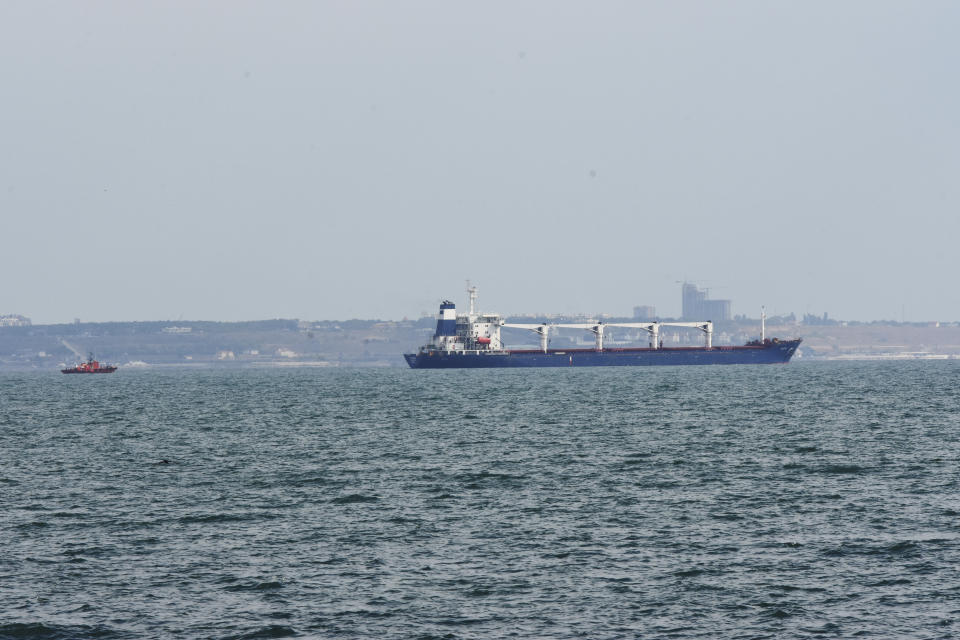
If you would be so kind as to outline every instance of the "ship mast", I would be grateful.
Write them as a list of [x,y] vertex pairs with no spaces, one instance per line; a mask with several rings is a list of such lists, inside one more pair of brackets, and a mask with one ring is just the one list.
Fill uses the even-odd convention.
[[761,334],[760,339],[761,343],[765,342],[765,308],[763,305],[761,308]]
[[469,295],[469,317],[472,319],[475,314],[475,305],[477,297],[477,289],[475,286],[471,286],[470,280],[466,280],[467,287],[467,291]]

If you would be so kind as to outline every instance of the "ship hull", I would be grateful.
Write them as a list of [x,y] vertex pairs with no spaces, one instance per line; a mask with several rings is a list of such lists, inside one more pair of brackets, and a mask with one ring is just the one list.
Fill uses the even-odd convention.
[[112,373],[116,371],[116,367],[108,367],[94,370],[66,369],[60,371],[64,374],[101,374]]
[[622,366],[729,365],[758,364],[782,364],[788,362],[801,342],[799,339],[752,346],[660,348],[605,349],[601,351],[582,349],[537,351],[533,350],[469,353],[434,351],[403,355],[410,368],[498,368],[543,367]]

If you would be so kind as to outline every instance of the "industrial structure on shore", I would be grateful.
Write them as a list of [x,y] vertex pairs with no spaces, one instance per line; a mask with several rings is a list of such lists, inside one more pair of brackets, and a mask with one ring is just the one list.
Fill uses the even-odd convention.
[[682,291],[682,319],[687,320],[699,318],[709,318],[713,321],[727,321],[731,319],[731,300],[709,299],[709,290],[702,290],[692,283],[683,282]]

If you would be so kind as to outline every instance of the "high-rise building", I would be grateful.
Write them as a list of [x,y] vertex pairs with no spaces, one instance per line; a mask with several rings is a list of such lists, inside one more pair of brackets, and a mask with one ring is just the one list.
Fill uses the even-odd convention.
[[633,307],[633,318],[639,320],[656,320],[656,311],[655,306],[641,305]]
[[697,321],[705,320],[720,321],[731,320],[731,300],[712,300],[707,297],[708,291],[698,289],[694,284],[684,282],[682,290],[682,316],[684,320]]

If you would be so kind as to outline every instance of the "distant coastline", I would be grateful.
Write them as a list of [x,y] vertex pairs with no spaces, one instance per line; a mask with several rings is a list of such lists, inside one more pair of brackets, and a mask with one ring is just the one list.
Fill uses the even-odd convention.
[[[326,367],[349,366],[388,367],[405,365],[400,354],[420,344],[433,328],[436,320],[429,316],[414,320],[385,320],[305,321],[294,319],[234,322],[192,321],[159,321],[0,326],[0,370],[53,370],[79,360],[78,354],[93,353],[124,368],[177,367]],[[768,320],[768,331],[777,335],[804,337],[798,360],[903,359],[960,359],[960,323],[922,323],[817,321],[816,325],[782,317]],[[759,320],[741,318],[717,323],[714,344],[741,344],[759,333]],[[607,344],[630,344],[635,337],[630,332],[613,330]],[[583,346],[583,335],[556,336],[555,346]],[[526,346],[532,339],[524,333],[504,336],[512,346]],[[680,344],[698,337],[679,334],[666,338]],[[519,321],[544,321],[558,318],[514,316]]]

